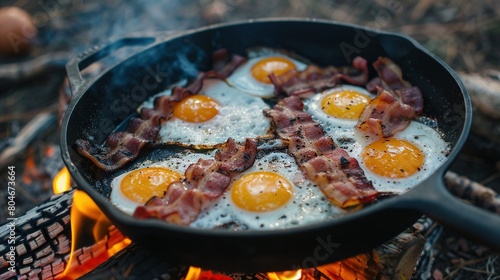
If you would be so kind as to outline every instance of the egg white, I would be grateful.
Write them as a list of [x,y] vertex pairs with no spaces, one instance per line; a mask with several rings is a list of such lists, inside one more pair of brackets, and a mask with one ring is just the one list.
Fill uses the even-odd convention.
[[[260,213],[244,210],[235,205],[231,198],[231,184],[221,197],[201,213],[197,220],[189,226],[197,228],[212,228],[222,226],[233,222],[244,228],[254,230],[263,230],[287,228],[323,221],[331,219],[337,214],[341,213],[341,210],[331,204],[318,187],[310,182],[304,176],[295,162],[294,158],[285,153],[275,152],[267,155],[255,161],[254,166],[243,172],[240,176],[257,171],[271,171],[280,174],[287,179],[294,185],[292,198],[284,205],[276,210]],[[233,182],[238,179],[236,177]]]
[[291,57],[279,52],[270,50],[266,50],[264,51],[249,54],[249,59],[235,70],[227,79],[228,83],[237,88],[252,95],[264,98],[270,98],[274,96],[274,85],[260,82],[251,75],[251,70],[254,65],[261,60],[270,57],[283,57],[289,59],[295,66],[298,71],[303,71],[308,65]]
[[362,154],[365,147],[376,140],[357,130],[351,130],[339,132],[334,136],[332,136],[336,143],[358,161],[368,180],[372,181],[373,185],[378,191],[402,193],[417,185],[433,174],[438,167],[446,161],[449,153],[450,147],[436,130],[424,124],[414,121],[413,120],[406,129],[395,134],[394,138],[406,140],[419,148],[423,153],[425,158],[422,168],[414,174],[405,178],[389,178],[378,175],[369,170],[362,159]]
[[[213,154],[205,154],[189,152],[190,153],[180,153],[158,162],[150,162],[148,161],[143,163],[134,170],[151,167],[165,167],[178,173],[183,176],[185,171],[192,163],[196,163],[200,159],[206,159],[213,158]],[[115,177],[111,182],[111,187],[110,202],[113,204],[125,213],[132,215],[137,207],[144,204],[130,199],[122,193],[120,186],[123,179],[126,175],[133,171],[133,170]]]
[[308,99],[304,100],[304,104],[307,111],[309,113],[321,124],[323,128],[327,133],[330,131],[334,132],[339,131],[347,131],[352,129],[357,124],[358,120],[354,119],[339,118],[331,116],[325,113],[322,109],[322,102],[324,98],[333,93],[341,91],[354,91],[373,99],[376,95],[372,94],[365,89],[361,87],[349,85],[340,85],[340,86],[326,90],[320,93],[314,95]]
[[248,95],[230,86],[222,80],[214,79],[209,79],[204,81],[203,87],[201,93],[210,97],[217,101],[221,106],[217,115],[213,118],[205,122],[197,123],[192,123],[173,117],[164,123],[161,127],[159,134],[160,142],[165,143],[196,147],[211,148],[218,144],[224,143],[230,137],[241,143],[247,138],[256,138],[266,136],[270,128],[270,120],[263,115],[263,110],[270,107],[260,98]]

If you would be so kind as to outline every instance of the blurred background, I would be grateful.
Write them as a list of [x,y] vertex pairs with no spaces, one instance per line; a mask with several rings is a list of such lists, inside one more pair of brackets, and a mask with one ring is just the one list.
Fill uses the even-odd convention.
[[[56,172],[63,166],[59,154],[57,123],[58,111],[62,110],[69,96],[68,87],[64,84],[65,72],[64,65],[71,58],[96,45],[103,44],[111,38],[125,36],[132,33],[148,33],[156,31],[177,32],[217,23],[272,17],[293,17],[326,19],[406,34],[412,37],[446,62],[457,72],[495,76],[499,81],[500,59],[500,1],[494,0],[469,1],[465,0],[377,0],[373,1],[323,0],[277,0],[273,1],[257,0],[147,0],[143,1],[93,0],[2,0],[0,6],[0,85],[0,166],[15,165],[20,182],[17,186],[17,210],[19,214],[30,209],[52,196],[50,185]],[[464,154],[454,168],[461,173],[467,171],[467,176],[486,185],[495,187],[499,192],[500,167],[498,160],[499,149],[495,143],[483,139],[481,151],[474,150]],[[490,268],[500,270],[500,260],[480,257],[476,251],[476,259],[484,258],[476,264],[476,273],[468,274],[461,269],[463,279],[490,277],[486,261],[490,261]],[[443,257],[442,263],[435,266],[444,278],[449,277],[450,259]],[[439,250],[460,239],[444,233],[437,245]],[[0,212],[0,222],[5,220],[4,204]],[[440,279],[439,272],[433,278]],[[15,26],[11,30],[5,26]]]
[[37,1],[19,0],[3,0],[1,6],[17,6],[29,12],[33,17],[34,24],[38,31],[34,44],[33,55],[59,50],[82,51],[94,44],[102,42],[113,36],[122,36],[132,32],[165,31],[180,31],[210,24],[266,17],[302,17],[328,19],[357,24],[374,28],[403,33],[411,36],[449,63],[455,69],[473,71],[487,67],[496,67],[500,58],[500,50],[496,47],[500,39],[500,2],[492,0],[471,1],[459,0],[386,0],[364,1],[330,0],[278,0],[274,1],[254,0],[199,0],[129,1],[107,0],[102,1],[86,0],[41,0]]

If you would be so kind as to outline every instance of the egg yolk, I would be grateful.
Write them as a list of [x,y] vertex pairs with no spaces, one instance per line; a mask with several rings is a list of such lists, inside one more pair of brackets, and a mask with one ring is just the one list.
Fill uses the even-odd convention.
[[120,186],[122,193],[128,198],[139,203],[146,203],[151,198],[155,196],[162,196],[172,182],[178,181],[182,178],[180,174],[167,168],[159,167],[150,167],[148,168],[138,169],[131,172],[124,177]]
[[233,185],[231,191],[231,196],[234,203],[239,207],[245,210],[255,212],[265,212],[274,210],[286,204],[292,198],[292,184],[287,179],[276,173],[264,171],[265,172],[256,172],[247,174],[238,179]]
[[385,177],[394,178],[405,178],[419,171],[423,164],[424,160],[424,154],[420,149],[411,143],[405,140],[393,138],[389,138],[387,139],[381,139],[374,142],[367,146],[363,152],[362,158],[368,169],[377,174]]
[[283,74],[288,71],[296,68],[294,63],[290,60],[286,58],[282,57],[269,57],[261,60],[254,64],[251,70],[253,77],[257,80],[263,83],[271,84],[271,81],[268,76],[272,73],[278,76]]
[[322,110],[328,115],[333,117],[349,119],[358,119],[361,114],[370,101],[370,98],[367,96],[352,90],[342,90],[328,95],[322,100],[321,105]]
[[211,119],[217,115],[219,111],[220,106],[215,100],[208,96],[202,95],[194,95],[184,99],[175,105],[173,109],[173,115],[178,118],[185,121],[194,123],[198,123],[207,121]]

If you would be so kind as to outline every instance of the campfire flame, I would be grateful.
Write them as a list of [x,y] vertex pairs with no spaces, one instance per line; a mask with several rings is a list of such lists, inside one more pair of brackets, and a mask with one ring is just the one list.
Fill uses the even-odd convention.
[[[59,278],[66,279],[76,279],[81,276],[92,270],[113,255],[130,244],[131,240],[122,236],[100,210],[91,198],[85,193],[79,190],[75,190],[70,214],[71,226],[71,251],[64,271]],[[53,181],[53,189],[55,194],[67,191],[71,189],[70,176],[68,169],[64,167],[55,177]],[[79,254],[80,251],[90,252],[89,255],[82,257],[83,254]]]
[[[192,266],[188,269],[188,271],[184,279],[185,280],[192,280],[215,279],[226,279],[226,276],[223,275],[213,274],[209,271],[204,271],[200,268]],[[267,276],[269,280],[297,280],[302,279],[302,270],[300,269],[298,270],[287,271],[279,272],[267,272]],[[232,278],[227,276],[227,280]]]
[[267,273],[267,275],[270,280],[298,280],[302,278],[302,270],[300,269],[298,270],[287,271],[279,272],[271,272]]
[[69,172],[67,168],[63,168],[62,170],[57,173],[53,180],[53,190],[54,194],[57,194],[62,193],[71,189],[70,182],[70,176]]
[[[377,278],[380,267],[376,264],[369,265],[367,261],[369,260],[367,255],[363,254],[340,261],[318,266],[314,268],[307,268],[295,270],[276,272],[259,273],[256,279],[283,280],[298,280],[321,279],[355,279],[360,280],[373,279]],[[199,268],[191,266],[183,280],[205,280],[209,279],[226,280],[234,279],[232,277],[224,274],[220,274]]]
[[202,269],[197,267],[191,266],[188,271],[184,279],[185,280],[198,280],[202,271]]

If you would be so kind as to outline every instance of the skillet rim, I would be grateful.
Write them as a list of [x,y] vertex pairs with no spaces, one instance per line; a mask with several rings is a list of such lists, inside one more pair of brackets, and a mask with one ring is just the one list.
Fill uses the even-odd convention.
[[[70,146],[66,140],[69,120],[81,98],[92,84],[122,62],[149,49],[172,40],[189,36],[193,34],[221,28],[258,23],[283,23],[290,22],[311,24],[315,23],[333,25],[372,32],[377,35],[382,35],[400,38],[410,43],[412,47],[433,59],[451,76],[461,90],[461,94],[464,100],[465,110],[464,122],[461,128],[462,130],[445,161],[437,168],[427,180],[436,176],[441,177],[457,156],[465,142],[470,129],[472,108],[471,101],[463,84],[456,73],[441,59],[426,49],[414,39],[403,34],[364,27],[359,25],[324,19],[288,17],[271,18],[260,18],[209,25],[166,36],[157,40],[140,51],[124,58],[96,76],[86,81],[73,93],[73,97],[63,118],[60,134],[61,150],[64,161],[72,177],[77,184],[77,188],[88,194],[96,203],[101,210],[118,228],[122,226],[137,227],[160,230],[166,230],[173,233],[187,235],[197,238],[206,237],[217,237],[260,238],[270,236],[279,236],[298,235],[326,229],[354,221],[360,218],[380,211],[399,207],[398,197],[406,196],[417,191],[421,184],[417,184],[408,191],[396,197],[377,202],[373,205],[331,220],[290,228],[275,230],[253,230],[243,231],[207,230],[175,225],[157,219],[145,220],[139,220],[121,211],[115,206],[86,180],[73,162],[69,153]],[[75,60],[81,60],[81,55],[74,58],[67,63],[67,72],[70,66],[75,64]]]

